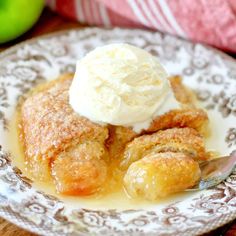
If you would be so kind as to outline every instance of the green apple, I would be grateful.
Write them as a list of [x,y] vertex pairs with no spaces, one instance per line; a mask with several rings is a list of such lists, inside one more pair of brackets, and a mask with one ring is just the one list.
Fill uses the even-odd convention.
[[0,43],[3,43],[13,39],[19,36],[25,32],[32,27],[32,25],[36,22],[40,15],[44,5],[44,0],[0,0]]

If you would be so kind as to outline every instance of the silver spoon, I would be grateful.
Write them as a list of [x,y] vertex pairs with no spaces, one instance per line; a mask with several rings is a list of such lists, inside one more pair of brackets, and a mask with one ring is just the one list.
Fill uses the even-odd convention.
[[201,180],[196,185],[191,188],[184,190],[187,191],[196,191],[206,189],[214,186],[217,185],[226,179],[233,171],[236,166],[236,151],[234,151],[228,156],[221,157],[211,160],[200,163],[201,175]]

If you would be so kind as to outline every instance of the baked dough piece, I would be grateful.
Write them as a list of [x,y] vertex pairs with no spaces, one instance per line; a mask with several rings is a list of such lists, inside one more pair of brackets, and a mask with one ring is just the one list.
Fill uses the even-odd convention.
[[191,128],[173,128],[171,129],[163,130],[150,135],[144,135],[136,138],[126,146],[121,163],[121,167],[126,170],[129,166],[129,165],[145,156],[150,153],[171,152],[177,152],[184,153],[192,158],[197,161],[203,161],[208,159],[208,155],[205,150],[205,146],[203,137],[195,130]]
[[201,173],[198,162],[205,160],[210,156],[206,153],[202,136],[195,130],[191,128],[173,128],[168,130],[159,131],[151,135],[144,135],[135,139],[127,145],[124,154],[121,164],[122,169],[126,171],[124,178],[124,186],[132,198],[140,197],[149,200],[154,200],[161,197],[164,197],[170,194],[182,191],[196,184],[196,182],[200,179]]
[[164,152],[166,153],[151,153],[146,156],[140,160],[133,163],[129,168],[125,175],[124,180],[124,185],[129,195],[134,198],[144,198],[148,200],[155,200],[161,197],[164,197],[171,194],[182,191],[190,187],[194,186],[196,182],[200,179],[200,169],[198,163],[190,157],[183,153]]
[[[81,195],[90,194],[96,191],[100,188],[106,179],[107,165],[106,161],[107,157],[107,152],[105,146],[105,141],[108,137],[108,129],[92,122],[87,119],[76,114],[70,106],[68,99],[68,90],[73,76],[69,74],[62,77],[48,84],[38,92],[28,97],[21,107],[21,132],[23,136],[23,144],[25,152],[27,167],[33,178],[42,181],[48,181],[52,176],[59,192],[69,194],[74,194]],[[95,148],[98,148],[95,152]]]
[[[177,76],[174,76],[169,78],[172,89],[176,98],[181,105],[181,109],[174,109],[169,111],[162,115],[156,117],[147,129],[142,131],[142,135],[154,133],[158,131],[163,130],[174,128],[184,128],[186,127],[191,128],[197,131],[204,136],[207,136],[209,132],[208,127],[209,120],[206,112],[202,109],[197,108],[196,104],[196,100],[194,94],[187,88],[183,85],[181,77]],[[125,148],[126,144],[134,139],[135,137],[140,136],[136,133],[130,128],[127,127],[111,126],[109,128],[109,148],[111,156],[116,157],[116,158],[120,156]]]
[[178,128],[182,128],[187,127],[192,128],[196,130],[200,133],[205,136],[208,134],[208,124],[209,122],[207,114],[204,110],[196,108],[185,108],[181,109],[175,109],[155,118],[147,130],[146,130],[142,133],[152,133],[161,130],[178,127]]

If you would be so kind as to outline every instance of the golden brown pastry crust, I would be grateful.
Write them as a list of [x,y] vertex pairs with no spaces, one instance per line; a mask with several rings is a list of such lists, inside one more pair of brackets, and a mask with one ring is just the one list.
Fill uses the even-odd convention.
[[[76,147],[89,141],[91,146],[93,142],[100,143],[105,150],[104,143],[108,136],[108,128],[96,124],[83,117],[76,114],[72,109],[69,103],[68,90],[72,79],[72,75],[64,75],[56,81],[52,82],[52,86],[48,85],[38,93],[29,96],[23,104],[21,110],[21,120],[24,146],[27,166],[34,178],[43,181],[48,180],[51,175],[51,166],[60,154],[72,148],[78,148]],[[57,185],[61,184],[59,178],[62,174],[57,171],[53,176]],[[77,156],[69,157],[76,162],[83,156],[77,151]],[[97,162],[101,164],[102,171],[105,167],[101,155],[100,159],[96,158]],[[66,189],[66,193],[71,191],[65,188],[58,188],[59,190]],[[86,176],[76,176],[79,178],[86,178]],[[67,171],[71,170],[67,164]],[[99,181],[97,181],[97,188],[99,185]],[[80,192],[74,189],[72,190],[75,192]],[[95,172],[98,170],[94,171],[91,167],[91,171]],[[104,177],[100,179],[104,182]],[[90,192],[94,192],[92,188]]]
[[99,190],[105,182],[107,177],[108,172],[106,156],[107,154],[103,143],[92,141],[87,142],[73,146],[73,145],[66,151],[59,154],[52,163],[51,170],[56,185],[57,191],[64,194],[73,195],[89,195]]
[[43,155],[46,157],[51,157],[62,150],[74,139],[79,139],[78,142],[84,142],[88,140],[100,140],[104,141],[108,136],[108,132],[107,128],[96,124],[83,117],[77,115],[72,109],[69,103],[68,94],[68,90],[71,83],[72,77],[71,75],[64,75],[49,89],[34,95],[30,97],[23,103],[21,111],[22,116],[22,127],[24,131],[24,144],[26,148],[26,156],[32,156]]
[[183,109],[178,109],[172,110],[162,115],[155,118],[152,123],[148,129],[143,132],[146,133],[152,133],[161,130],[178,127],[178,128],[182,128],[187,127],[192,128],[204,135],[207,135],[208,131],[208,123],[209,121],[207,113],[204,110],[195,108],[187,108]]
[[173,152],[179,152],[184,153],[197,161],[201,161],[206,160],[208,156],[205,150],[204,140],[202,136],[195,130],[191,128],[173,128],[157,132],[151,135],[143,135],[136,138],[126,146],[123,157],[121,161],[121,169],[127,169],[130,164],[144,157],[150,153]]
[[151,153],[140,160],[133,163],[129,168],[125,175],[124,179],[124,183],[126,190],[130,196],[135,198],[139,197],[144,198],[150,200],[155,200],[160,197],[164,197],[170,194],[182,191],[190,187],[194,186],[196,182],[200,179],[200,169],[198,163],[184,153],[164,152],[166,153]]

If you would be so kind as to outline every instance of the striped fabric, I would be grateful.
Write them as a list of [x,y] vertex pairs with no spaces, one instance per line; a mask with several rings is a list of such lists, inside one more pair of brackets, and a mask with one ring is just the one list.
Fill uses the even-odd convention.
[[147,28],[157,30],[200,42],[206,43],[220,48],[227,51],[236,52],[236,0],[46,0],[50,8],[69,18],[75,19],[80,22],[92,25],[107,26],[136,27]]

